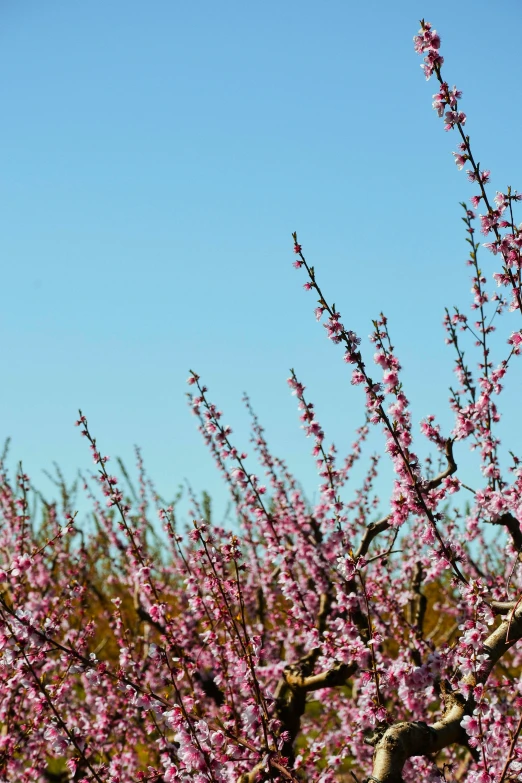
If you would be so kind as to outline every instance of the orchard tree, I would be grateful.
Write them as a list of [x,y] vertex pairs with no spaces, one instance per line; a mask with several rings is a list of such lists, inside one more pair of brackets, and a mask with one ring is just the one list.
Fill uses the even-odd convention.
[[[181,526],[175,506],[160,499],[137,452],[139,483],[135,489],[124,470],[117,479],[81,412],[76,425],[90,446],[97,472],[80,482],[92,503],[93,528],[82,529],[74,511],[75,493],[58,474],[60,500],[41,504],[44,513],[36,520],[32,500],[36,494],[22,468],[13,483],[2,459],[0,551],[0,781],[38,781],[243,783],[297,781],[453,781],[505,783],[522,777],[522,644],[522,576],[519,565],[522,542],[522,470],[515,452],[508,472],[500,471],[497,405],[507,374],[521,352],[522,333],[509,325],[522,311],[522,234],[513,214],[522,196],[510,188],[491,196],[488,171],[480,166],[467,134],[460,91],[445,80],[438,33],[424,20],[414,40],[427,78],[438,82],[433,107],[456,138],[455,162],[473,184],[474,193],[463,214],[473,280],[472,312],[446,311],[446,341],[455,352],[456,388],[450,392],[454,429],[443,433],[432,414],[420,423],[420,438],[427,439],[439,460],[419,460],[406,388],[385,315],[374,321],[371,352],[343,321],[294,233],[295,266],[305,277],[305,287],[318,302],[314,313],[348,365],[352,383],[361,387],[362,425],[345,460],[329,444],[301,379],[292,370],[288,383],[295,396],[305,434],[311,439],[320,479],[320,500],[312,507],[286,464],[273,454],[248,399],[252,423],[252,446],[264,477],[255,474],[199,375],[190,372],[190,405],[233,500],[237,521],[232,532],[212,523],[208,502],[192,498],[190,526]],[[385,451],[394,469],[394,485],[385,516],[376,517],[377,456],[369,461],[363,485],[349,493],[344,489],[372,426],[383,431]],[[461,484],[453,444],[465,441],[481,455],[474,487]],[[499,355],[493,355],[491,334],[503,321],[507,324]],[[464,344],[477,352],[475,365],[465,364]],[[155,532],[154,519],[159,515],[163,531]]]

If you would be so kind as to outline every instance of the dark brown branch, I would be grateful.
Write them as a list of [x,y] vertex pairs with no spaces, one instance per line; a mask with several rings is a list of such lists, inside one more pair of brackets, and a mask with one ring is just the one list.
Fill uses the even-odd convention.
[[354,557],[357,559],[366,555],[372,542],[375,537],[386,530],[390,528],[389,520],[391,515],[388,515],[377,522],[373,522],[368,525]]
[[[410,602],[409,611],[409,620],[415,632],[417,639],[422,638],[425,613],[427,608],[427,598],[422,592],[422,582],[424,574],[421,562],[417,562],[412,578],[411,588],[413,593],[413,597]],[[410,647],[412,658],[416,666],[420,666],[422,664],[420,651],[413,643],[413,637],[410,641]]]
[[53,772],[47,769],[42,773],[45,779],[51,783],[66,783],[70,778],[70,774],[68,770],[61,772]]
[[457,465],[454,459],[453,452],[453,439],[447,438],[445,446],[445,453],[447,461],[447,468],[437,476],[427,482],[427,489],[430,490],[437,488],[442,483],[445,478],[447,478],[455,473],[457,469]]
[[426,597],[421,591],[424,574],[421,562],[417,562],[412,579],[412,588],[414,596],[410,606],[411,614],[411,623],[418,629],[419,633],[422,633],[425,614],[427,606],[427,601]]
[[515,548],[520,555],[522,548],[522,534],[519,521],[509,512],[506,512],[496,519],[494,520],[488,520],[488,523],[494,525],[500,525],[506,527],[512,539]]

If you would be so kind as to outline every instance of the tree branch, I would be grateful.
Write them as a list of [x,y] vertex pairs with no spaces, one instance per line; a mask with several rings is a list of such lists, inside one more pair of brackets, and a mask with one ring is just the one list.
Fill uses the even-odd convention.
[[[401,722],[390,727],[376,743],[373,762],[373,778],[381,783],[402,783],[402,771],[405,761],[412,756],[432,754],[454,743],[467,745],[467,736],[461,725],[462,717],[471,711],[473,704],[472,698],[465,699],[463,695],[457,692],[452,693],[443,688],[445,707],[443,717],[430,726],[423,722]],[[483,647],[488,659],[476,674],[470,674],[463,678],[464,683],[473,687],[480,683],[485,683],[495,665],[512,646],[522,638],[522,605],[515,610],[511,610],[508,616],[486,639]]]
[[337,663],[329,669],[314,675],[304,677],[291,671],[286,671],[284,676],[287,684],[294,688],[301,688],[307,692],[312,692],[323,688],[339,686],[345,684],[346,680],[356,672],[357,664],[351,664]]
[[[390,526],[389,522],[391,515],[387,515],[380,520],[369,524],[366,530],[355,555],[355,559],[366,555],[372,542],[375,537],[389,528]],[[428,481],[422,491],[429,491],[438,487],[442,483],[444,479],[455,473],[457,469],[457,465],[454,459],[453,452],[453,440],[449,437],[446,441],[445,452],[447,463],[447,468],[435,477]],[[520,539],[522,547],[522,534]]]
[[455,473],[457,469],[457,465],[454,459],[453,450],[453,439],[447,438],[445,445],[445,453],[447,461],[447,468],[437,476],[427,482],[427,489],[430,490],[437,488],[442,483],[444,479]]
[[507,529],[512,539],[515,549],[520,553],[522,549],[522,534],[519,521],[509,512],[506,512],[496,519],[494,520],[488,520],[488,523],[494,525],[502,525]]

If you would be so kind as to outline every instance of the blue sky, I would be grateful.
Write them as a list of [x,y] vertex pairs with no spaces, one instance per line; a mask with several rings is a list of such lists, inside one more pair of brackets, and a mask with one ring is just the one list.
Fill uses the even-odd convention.
[[[242,391],[248,391],[276,453],[286,458],[312,498],[317,484],[310,443],[300,431],[295,402],[285,383],[291,366],[306,385],[328,436],[344,451],[363,416],[361,389],[352,389],[341,352],[328,342],[313,316],[314,300],[302,290],[303,277],[293,269],[291,234],[295,229],[328,297],[338,305],[345,324],[365,337],[381,309],[387,314],[416,419],[434,412],[449,426],[447,399],[453,360],[441,327],[444,306],[469,302],[469,272],[463,263],[467,253],[458,203],[474,192],[451,160],[457,139],[445,133],[430,104],[436,83],[426,83],[411,43],[422,15],[441,32],[448,80],[462,88],[473,147],[482,165],[492,169],[493,187],[522,186],[519,144],[522,110],[518,97],[522,66],[518,55],[521,8],[518,2],[367,2],[197,2],[110,0],[34,2],[3,2],[0,12],[1,32],[2,173],[0,178],[2,283],[0,316],[4,378],[0,388],[1,436],[12,435],[12,462],[21,458],[34,483],[48,490],[42,471],[57,460],[68,477],[90,466],[90,454],[73,423],[81,406],[103,452],[133,461],[133,444],[140,444],[147,466],[159,489],[168,496],[187,477],[197,490],[208,489],[222,510],[226,494],[184,401],[189,367],[199,372],[242,448],[248,447],[248,420],[241,404]],[[505,397],[507,446],[518,449],[522,429],[517,412],[518,368]],[[462,447],[457,455],[470,482],[473,468]],[[488,278],[495,269],[493,258],[484,253],[483,264]],[[521,325],[513,314],[503,328],[508,333]],[[380,448],[377,434],[369,448]]]

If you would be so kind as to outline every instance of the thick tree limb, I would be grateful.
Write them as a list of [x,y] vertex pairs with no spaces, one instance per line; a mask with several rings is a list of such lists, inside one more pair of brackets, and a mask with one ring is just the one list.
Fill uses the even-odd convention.
[[460,724],[465,713],[465,701],[455,699],[441,720],[430,726],[423,722],[406,722],[396,724],[386,731],[377,744],[374,756],[373,777],[382,783],[402,783],[402,769],[406,760],[412,756],[432,754],[451,744],[457,743],[466,744],[466,735]]
[[[455,743],[467,744],[467,736],[461,726],[462,717],[473,709],[473,701],[458,693],[451,693],[445,688],[445,710],[442,718],[430,726],[423,722],[401,722],[387,729],[375,744],[372,777],[380,783],[402,783],[402,769],[406,760],[412,756],[429,755]],[[477,675],[471,674],[463,678],[466,684],[474,686],[479,683],[485,683],[495,665],[512,646],[522,638],[522,605],[515,610],[511,610],[508,616],[490,635],[486,640],[483,647],[488,659]]]
[[329,669],[314,675],[303,677],[290,671],[285,673],[285,681],[293,688],[302,688],[308,693],[324,688],[344,685],[347,679],[354,674],[357,668],[356,664],[347,664],[337,663]]

